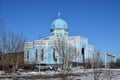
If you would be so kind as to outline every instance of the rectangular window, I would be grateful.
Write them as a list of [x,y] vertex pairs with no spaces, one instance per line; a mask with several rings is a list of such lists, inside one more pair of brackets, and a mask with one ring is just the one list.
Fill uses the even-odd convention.
[[83,47],[81,53],[82,51],[82,61],[84,64],[85,60],[85,52],[84,54],[85,51]]
[[41,59],[43,62],[44,58],[44,49],[41,49]]
[[37,48],[35,52],[36,56],[36,60],[37,62],[38,52],[38,51]]
[[53,48],[53,58],[55,61],[55,48]]
[[27,60],[29,63],[29,49],[27,52]]

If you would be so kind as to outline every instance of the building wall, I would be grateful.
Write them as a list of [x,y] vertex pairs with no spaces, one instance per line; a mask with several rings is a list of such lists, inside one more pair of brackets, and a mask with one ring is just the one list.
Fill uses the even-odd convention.
[[[101,68],[105,67],[103,68],[109,68],[110,67],[110,63],[113,62],[114,62],[115,56],[113,53],[104,52],[100,51],[95,51],[92,56],[92,62],[97,64],[98,62],[99,66],[97,67],[103,67]],[[94,63],[94,65],[95,65],[95,64]]]
[[[58,38],[54,36],[49,36],[48,38],[44,38],[37,40],[31,41],[33,42],[27,42],[25,43],[25,47],[24,52],[25,50],[24,59],[25,63],[27,63],[27,62],[31,64],[33,63],[38,64],[44,63],[47,64],[56,64],[60,63],[60,57],[58,52],[56,50],[55,53],[56,60],[53,59],[53,48],[57,49],[56,48],[55,44],[55,40]],[[69,43],[69,46],[71,46],[69,50],[70,50],[69,52],[70,58],[71,56],[71,61],[74,62],[84,63],[86,58],[87,58],[88,52],[88,50],[90,50],[88,46],[88,42],[87,38],[79,36],[72,36],[68,37],[64,37],[68,40],[65,42]],[[41,53],[42,55],[41,50],[44,49],[44,60],[41,60]],[[82,56],[82,48],[84,48],[84,53]],[[36,55],[36,48],[37,50],[37,58]],[[93,50],[95,49],[90,49]],[[73,48],[74,46],[74,50]]]
[[[11,67],[11,68],[16,66],[16,64],[18,68],[25,66],[24,65],[24,52],[23,51],[21,52],[15,52],[3,54],[0,55],[0,68],[3,68],[3,66],[6,67]],[[5,58],[2,58],[3,57]]]

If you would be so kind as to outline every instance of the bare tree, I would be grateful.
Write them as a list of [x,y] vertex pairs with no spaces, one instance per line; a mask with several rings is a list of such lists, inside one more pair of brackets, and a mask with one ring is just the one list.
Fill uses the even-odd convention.
[[2,45],[1,47],[2,43],[2,39],[3,29],[3,24],[1,20],[0,21],[0,53],[2,53]]
[[4,57],[3,50],[3,46],[2,39],[4,30],[3,26],[3,22],[4,21],[0,20],[0,55],[1,53],[0,57],[2,61],[1,64],[2,67],[3,65],[3,71],[4,69]]
[[8,34],[4,32],[2,36],[2,45],[3,43],[2,47],[4,48],[3,52],[7,53],[10,52],[14,52],[23,51],[24,47],[23,48],[25,39],[22,33],[20,34],[16,34],[12,32],[8,33]]
[[90,68],[92,68],[92,63],[91,58],[86,58],[86,60],[85,64],[87,69]]
[[96,51],[93,55],[92,66],[93,64],[93,70],[92,75],[93,73],[94,80],[102,80],[100,79],[103,73],[103,71],[104,70],[100,69],[104,64],[104,63],[101,58],[100,55],[101,57],[101,51],[100,50]]
[[115,62],[111,62],[111,65],[109,65],[113,68],[120,68],[120,58],[117,58]]
[[[0,51],[2,54],[2,55],[6,54],[7,53],[18,53],[17,60],[15,62],[16,65],[12,65],[15,67],[17,67],[18,63],[19,59],[18,61],[19,57],[19,52],[23,51],[24,49],[24,43],[26,39],[25,38],[23,34],[22,33],[18,34],[11,32],[7,33],[9,32],[3,31],[3,29],[1,25],[0,27]],[[2,56],[2,61],[3,65],[2,63],[3,67],[4,69],[4,65],[5,61],[4,56]],[[11,63],[13,63],[12,61]]]
[[115,72],[117,71],[115,71],[110,69],[102,69],[105,68],[105,64],[100,56],[102,55],[101,51],[99,50],[94,53],[93,63],[94,67],[93,65],[94,69],[93,67],[93,74],[92,72],[94,79],[95,80],[102,80],[106,79],[107,80],[111,80],[117,76],[119,74]]
[[95,52],[94,55],[93,59],[94,67],[95,68],[103,68],[105,65],[102,58],[101,59],[102,54],[100,50],[99,50]]
[[75,51],[72,49],[75,49],[69,41],[67,37],[57,37],[55,40],[55,46],[56,50],[59,55],[59,60],[61,64],[62,62],[62,65],[63,69],[67,69],[70,68],[73,56],[72,55],[73,52],[71,51]]

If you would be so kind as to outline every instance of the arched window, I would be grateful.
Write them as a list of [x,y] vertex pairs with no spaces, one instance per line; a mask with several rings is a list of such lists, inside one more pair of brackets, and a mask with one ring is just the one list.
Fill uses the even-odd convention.
[[38,49],[36,49],[35,54],[36,58],[35,58],[37,62],[38,54]]
[[43,62],[44,58],[44,49],[41,49],[41,59]]
[[82,53],[82,61],[84,64],[85,60],[85,49],[83,47],[81,51]]
[[55,48],[53,48],[53,58],[55,61]]
[[27,60],[29,63],[29,50],[27,50]]

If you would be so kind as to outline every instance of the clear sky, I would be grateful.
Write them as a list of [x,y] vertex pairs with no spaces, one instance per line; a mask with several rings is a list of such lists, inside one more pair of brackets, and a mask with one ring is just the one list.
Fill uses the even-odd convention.
[[107,51],[115,53],[117,57],[120,57],[120,0],[0,0],[0,19],[3,20],[4,24],[6,30],[15,32],[16,33],[23,32],[23,33],[27,38],[29,41],[37,39],[40,37],[50,36],[50,30],[51,22],[55,19],[57,18],[57,13],[60,12],[61,12],[61,18],[67,21],[69,29],[69,35],[71,36],[75,35],[79,35],[87,37],[89,41],[89,43],[94,45],[96,49],[104,51]]

